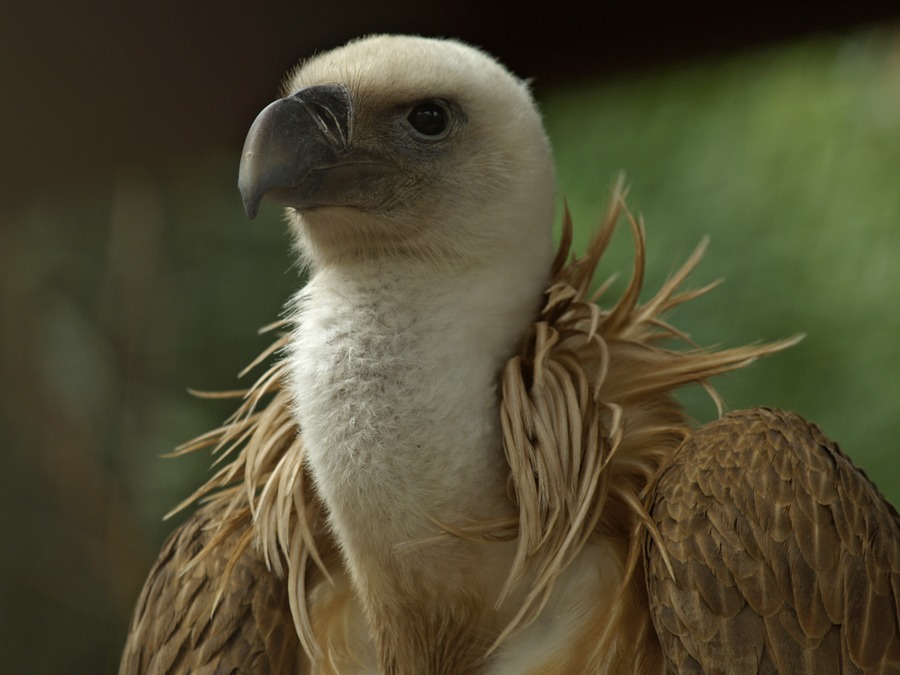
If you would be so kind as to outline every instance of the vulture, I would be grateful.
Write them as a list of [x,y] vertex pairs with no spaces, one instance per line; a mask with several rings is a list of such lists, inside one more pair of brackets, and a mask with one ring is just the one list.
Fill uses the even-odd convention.
[[[725,349],[700,348],[666,319],[667,311],[708,291],[684,286],[703,253],[702,244],[648,300],[641,297],[645,262],[645,226],[626,208],[621,180],[584,254],[571,252],[571,219],[558,203],[550,145],[528,85],[480,50],[454,40],[385,35],[367,37],[308,59],[286,78],[282,97],[263,109],[248,132],[239,169],[239,188],[251,219],[264,199],[282,207],[309,282],[288,302],[283,319],[271,326],[272,344],[250,367],[266,364],[252,386],[237,393],[236,412],[224,424],[180,448],[182,453],[210,447],[218,454],[215,474],[185,503],[197,509],[167,540],[136,603],[120,673],[279,673],[427,675],[580,675],[600,673],[900,673],[900,516],[868,479],[817,427],[792,413],[763,407],[733,412],[696,429],[672,393],[682,386],[699,383],[718,401],[708,380],[792,345],[797,339]],[[600,260],[620,220],[635,240],[633,270],[622,291],[592,283]],[[553,223],[562,219],[561,242],[553,245]]]

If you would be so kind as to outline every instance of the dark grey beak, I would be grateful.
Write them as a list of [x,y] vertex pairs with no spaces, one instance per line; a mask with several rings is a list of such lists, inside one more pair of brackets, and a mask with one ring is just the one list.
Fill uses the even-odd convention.
[[290,96],[271,103],[257,116],[250,129],[244,145],[240,166],[238,184],[246,213],[251,220],[255,217],[264,198],[279,204],[299,208],[315,204],[327,172],[315,171],[335,165],[348,150],[352,113],[352,102],[348,91],[343,85],[326,84],[304,88]]

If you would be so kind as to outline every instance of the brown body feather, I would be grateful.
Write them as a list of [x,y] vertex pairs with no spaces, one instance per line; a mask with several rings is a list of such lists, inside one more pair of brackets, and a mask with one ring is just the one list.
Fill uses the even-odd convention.
[[[516,542],[517,554],[502,595],[509,619],[473,643],[468,635],[453,655],[434,655],[441,664],[382,663],[384,672],[478,672],[498,647],[536,619],[558,581],[586,546],[609,546],[606,595],[548,663],[534,663],[535,673],[661,672],[665,663],[648,606],[640,547],[645,535],[669,545],[644,507],[653,479],[691,432],[687,418],[671,397],[672,390],[744,366],[755,358],[784,348],[795,341],[718,351],[662,348],[660,341],[685,338],[661,318],[666,311],[707,291],[680,292],[680,286],[702,256],[702,246],[650,301],[639,303],[644,263],[644,228],[629,216],[636,243],[635,268],[631,283],[618,301],[604,309],[601,292],[591,295],[592,277],[624,207],[619,192],[584,257],[568,261],[571,229],[568,219],[542,311],[501,374],[503,394],[499,403],[509,475],[509,497],[514,516],[486,523],[436,523],[434,538],[409,544],[413,547],[438,545],[446,536]],[[349,673],[372,661],[374,650],[365,616],[325,522],[324,506],[309,487],[302,438],[292,419],[283,363],[277,363],[246,392],[241,407],[226,424],[183,448],[185,452],[212,445],[226,463],[188,503],[204,497],[207,505],[171,537],[150,576],[135,612],[121,673],[186,671],[218,664],[245,672],[249,653],[281,668],[295,662],[298,672]],[[424,646],[417,657],[403,652],[392,655],[398,660],[419,658],[442,627],[440,616],[416,617],[412,597],[407,610],[387,632]],[[657,594],[666,577],[659,553],[650,555],[651,593]],[[667,636],[664,643],[671,664],[681,664],[678,648]],[[282,335],[260,360],[283,348],[288,337]],[[780,640],[804,638],[787,625]],[[191,664],[191,668],[166,669],[173,663]],[[883,574],[874,579],[881,590],[887,582]],[[451,636],[441,635],[440,644],[455,644]],[[673,474],[670,468],[660,484],[661,491]],[[789,573],[790,567],[778,567],[773,573]],[[186,581],[195,589],[185,596]],[[306,657],[316,666],[301,666]]]
[[243,544],[251,530],[246,518],[230,529],[228,535],[220,538],[211,554],[201,556],[219,527],[220,509],[213,505],[203,507],[169,537],[148,577],[136,607],[120,672],[159,675],[170,673],[211,674],[241,672],[265,674],[299,672],[306,659],[291,621],[287,590],[283,580],[271,573],[254,549]]
[[673,673],[900,673],[900,517],[862,473],[815,427],[794,414],[761,408],[733,413],[698,430],[681,448],[654,488],[651,516],[659,528],[659,541],[647,540],[648,583],[652,613]]

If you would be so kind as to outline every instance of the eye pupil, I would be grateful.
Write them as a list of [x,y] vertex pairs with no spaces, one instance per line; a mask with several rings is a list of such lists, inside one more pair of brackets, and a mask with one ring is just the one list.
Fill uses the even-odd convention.
[[442,104],[435,101],[427,101],[419,104],[412,109],[407,118],[412,127],[422,135],[432,137],[439,136],[447,130],[449,123],[449,116],[446,107]]

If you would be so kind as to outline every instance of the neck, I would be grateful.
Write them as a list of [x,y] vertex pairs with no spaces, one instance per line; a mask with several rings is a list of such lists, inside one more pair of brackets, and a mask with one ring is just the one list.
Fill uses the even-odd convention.
[[[506,497],[507,466],[501,449],[498,402],[498,374],[536,310],[543,278],[530,283],[511,270],[498,270],[496,259],[487,267],[449,270],[373,262],[353,265],[352,270],[323,265],[296,299],[297,323],[291,358],[295,411],[304,438],[310,470],[330,514],[332,527],[376,635],[384,668],[390,672],[468,672],[485,646],[469,634],[483,625],[484,599],[496,591],[497,579],[483,579],[487,550],[457,538],[443,538],[436,544],[415,545],[440,531],[434,521],[450,524],[507,515],[513,510]],[[429,660],[442,642],[447,663],[439,668]],[[416,646],[430,643],[430,652],[417,655]],[[423,641],[422,630],[433,632]]]

